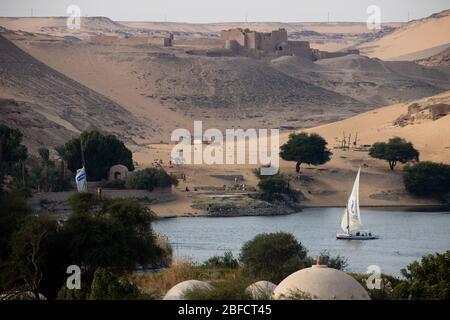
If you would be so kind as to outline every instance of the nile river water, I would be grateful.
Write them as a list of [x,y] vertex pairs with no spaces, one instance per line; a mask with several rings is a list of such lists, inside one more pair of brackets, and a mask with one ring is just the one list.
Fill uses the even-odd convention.
[[401,269],[411,262],[419,259],[426,254],[450,250],[450,212],[417,212],[372,210],[362,209],[362,219],[365,227],[381,237],[377,240],[357,241],[336,240],[335,236],[339,229],[341,217],[343,212],[343,208],[311,208],[295,214],[283,216],[215,218],[203,217],[192,217],[167,219],[154,222],[153,226],[156,231],[167,236],[174,249],[174,253],[177,258],[190,258],[197,262],[201,262],[214,255],[222,255],[225,251],[230,250],[238,256],[242,244],[260,233],[283,231],[294,234],[307,248],[310,256],[314,256],[326,248],[333,256],[339,254],[348,258],[348,271],[361,272],[366,272],[368,265],[378,265],[383,273],[395,275],[399,275]]

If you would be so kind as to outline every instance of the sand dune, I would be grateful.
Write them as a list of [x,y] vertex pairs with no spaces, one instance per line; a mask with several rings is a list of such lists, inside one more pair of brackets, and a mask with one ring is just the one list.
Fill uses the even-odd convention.
[[[414,60],[426,57],[424,55],[426,49],[430,49],[436,47],[450,44],[450,16],[450,10],[446,10],[432,15],[426,18],[412,21],[401,27],[395,31],[379,39],[360,44],[358,47],[363,53],[371,57],[376,57],[385,60]],[[429,52],[430,56],[438,52]],[[442,46],[442,51],[446,48]]]
[[[116,103],[42,63],[17,47],[10,41],[0,35],[0,72],[2,76],[0,83],[0,97],[5,98],[1,121],[7,124],[15,124],[24,132],[27,145],[33,149],[40,146],[54,146],[65,141],[69,135],[77,135],[80,131],[95,129],[118,134],[125,140],[131,143],[134,137],[143,135],[142,124],[139,119]],[[44,132],[36,134],[40,128]]]
[[[360,144],[371,144],[377,141],[386,141],[390,138],[396,136],[401,137],[412,142],[421,153],[420,160],[429,160],[441,162],[450,163],[450,115],[445,116],[436,120],[427,119],[423,119],[412,124],[404,126],[394,124],[398,117],[407,113],[408,107],[413,103],[401,103],[366,112],[348,119],[333,123],[309,129],[307,131],[316,132],[322,135],[330,142],[337,145],[336,139],[341,139],[343,132],[356,134],[357,131]],[[421,106],[429,106],[441,103],[450,104],[450,90],[438,95],[421,99],[413,102]]]

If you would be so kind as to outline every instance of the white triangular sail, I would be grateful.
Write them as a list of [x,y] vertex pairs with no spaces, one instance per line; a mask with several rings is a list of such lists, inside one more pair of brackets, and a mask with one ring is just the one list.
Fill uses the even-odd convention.
[[82,168],[77,170],[77,173],[75,178],[78,192],[84,192],[88,191],[87,181],[86,172],[84,166]]
[[353,230],[359,229],[362,227],[362,223],[360,214],[359,201],[359,188],[360,172],[360,168],[359,168],[353,187],[352,192],[348,200],[348,202],[342,218],[341,224],[341,228],[345,231],[349,232]]

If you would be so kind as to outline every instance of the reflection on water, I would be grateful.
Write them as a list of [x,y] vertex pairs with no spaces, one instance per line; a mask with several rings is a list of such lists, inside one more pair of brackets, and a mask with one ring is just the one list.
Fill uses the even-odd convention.
[[315,256],[321,251],[327,249],[332,255],[341,254],[349,259],[349,271],[365,272],[369,265],[378,265],[383,273],[399,275],[401,268],[427,254],[438,252],[443,252],[450,249],[450,212],[415,212],[362,210],[362,217],[364,225],[374,233],[382,236],[379,240],[354,241],[336,240],[335,236],[339,229],[343,208],[316,208],[305,210],[299,213],[285,216],[259,217],[210,218],[204,217],[182,218],[161,220],[153,223],[154,230],[168,236],[177,258],[188,257],[200,262],[205,260],[214,255],[220,255],[229,249],[237,256],[243,243],[251,239],[257,234],[267,232],[285,231],[293,234],[307,247],[311,256]]

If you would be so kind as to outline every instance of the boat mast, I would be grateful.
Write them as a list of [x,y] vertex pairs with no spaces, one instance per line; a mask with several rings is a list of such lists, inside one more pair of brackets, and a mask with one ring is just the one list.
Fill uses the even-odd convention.
[[348,207],[346,208],[347,222],[347,234],[350,234],[349,227],[349,216]]

